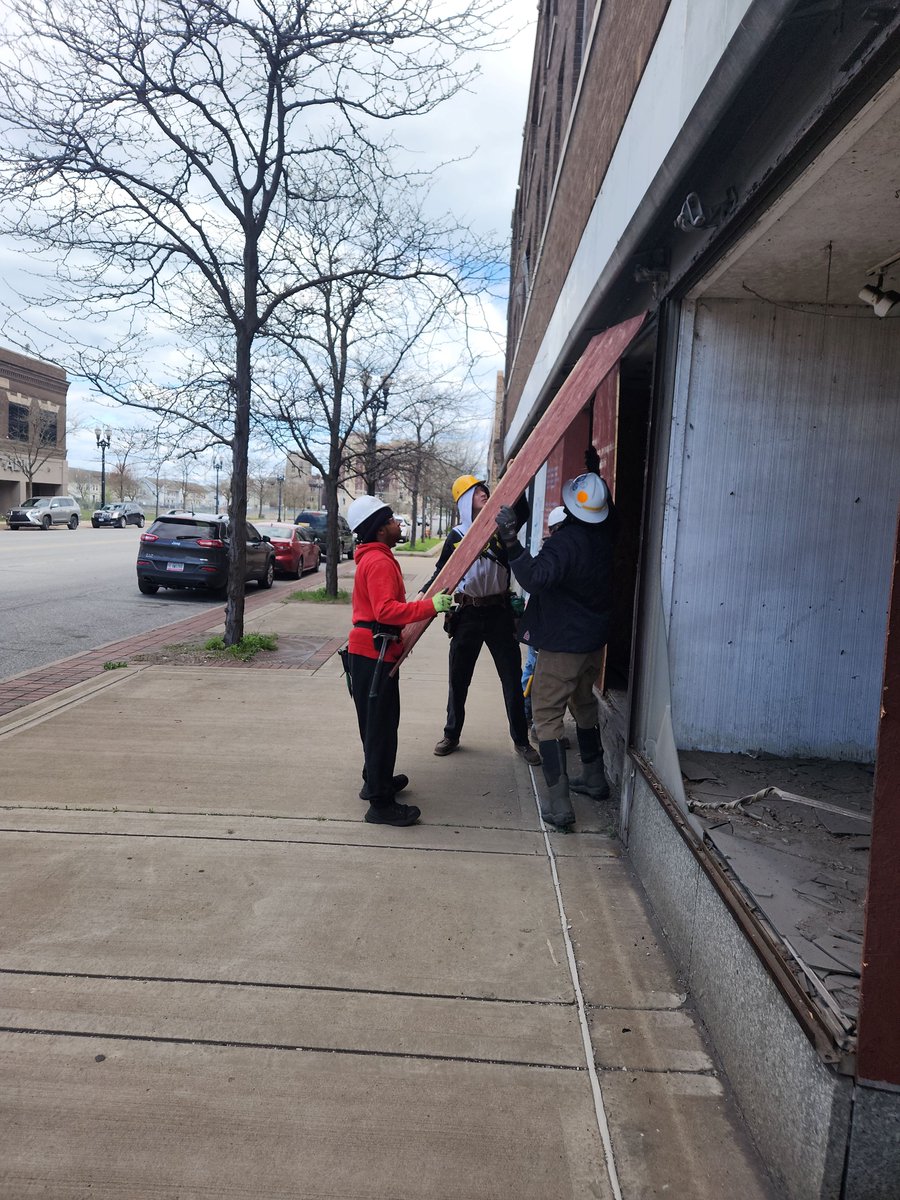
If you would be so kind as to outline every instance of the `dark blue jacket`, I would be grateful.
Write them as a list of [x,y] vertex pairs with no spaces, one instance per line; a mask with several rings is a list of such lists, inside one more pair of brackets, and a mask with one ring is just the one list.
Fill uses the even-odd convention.
[[602,648],[608,640],[612,603],[613,548],[612,519],[594,526],[570,518],[545,541],[537,557],[532,557],[523,547],[517,555],[515,546],[510,551],[510,567],[517,580],[531,595],[519,626],[519,639],[530,646],[555,652],[586,653]]

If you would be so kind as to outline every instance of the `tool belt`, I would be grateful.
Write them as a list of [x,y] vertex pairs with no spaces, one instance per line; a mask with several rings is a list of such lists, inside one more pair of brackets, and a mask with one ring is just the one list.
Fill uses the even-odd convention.
[[401,627],[385,624],[375,621],[355,621],[354,627],[372,630],[374,644],[380,647],[378,657],[373,673],[368,699],[370,703],[375,701],[378,695],[387,647],[392,642],[399,641],[402,631]]
[[463,593],[456,593],[453,598],[454,602],[461,607],[481,607],[502,606],[508,604],[508,593],[502,593],[479,597],[473,596]]
[[367,621],[363,620],[353,622],[355,628],[364,628],[372,631],[373,636],[378,636],[392,640],[401,637],[401,627],[392,625],[385,624],[375,621]]

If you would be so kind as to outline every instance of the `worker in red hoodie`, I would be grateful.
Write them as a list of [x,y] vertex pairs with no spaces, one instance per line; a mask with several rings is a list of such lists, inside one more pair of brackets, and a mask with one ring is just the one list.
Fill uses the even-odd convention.
[[419,807],[396,802],[396,794],[409,784],[406,775],[394,775],[400,715],[399,674],[390,675],[390,668],[401,654],[400,634],[402,626],[424,620],[449,610],[453,600],[448,594],[407,602],[401,569],[392,551],[402,537],[402,530],[390,507],[376,497],[367,495],[357,498],[348,508],[347,519],[358,540],[354,556],[356,568],[352,598],[353,627],[348,640],[349,675],[364,754],[363,787],[359,796],[370,803],[364,819],[368,822],[401,826],[413,825],[421,816]]

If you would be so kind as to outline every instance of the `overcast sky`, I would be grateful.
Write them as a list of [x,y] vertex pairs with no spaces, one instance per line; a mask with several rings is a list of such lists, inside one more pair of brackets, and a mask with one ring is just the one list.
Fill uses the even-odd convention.
[[[446,161],[431,194],[435,209],[452,213],[458,221],[505,243],[508,239],[519,165],[533,49],[535,5],[531,15],[514,14],[520,26],[502,50],[480,55],[481,73],[470,90],[453,98],[429,115],[397,128],[396,136],[424,166]],[[86,387],[76,378],[69,389],[69,414],[82,422],[83,428],[69,437],[68,460],[70,467],[98,468],[98,453],[92,431],[98,422],[110,426],[114,435],[116,427],[140,424],[141,414],[133,410],[105,407],[89,398]],[[483,338],[480,347],[484,353],[501,339],[500,352],[483,361],[479,374],[486,422],[491,416],[496,372],[503,369],[502,340],[505,330],[505,300],[497,299],[488,316],[495,335],[493,342]],[[18,247],[0,244],[0,280],[12,277],[25,265]],[[0,341],[10,348],[40,356],[43,352],[37,333],[25,347],[13,324],[0,333]],[[0,312],[5,312],[11,298],[0,283]]]

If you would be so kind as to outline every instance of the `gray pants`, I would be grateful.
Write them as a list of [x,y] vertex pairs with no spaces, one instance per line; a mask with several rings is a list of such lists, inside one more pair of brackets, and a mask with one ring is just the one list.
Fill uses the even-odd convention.
[[598,715],[593,686],[601,671],[605,648],[587,653],[569,653],[540,650],[535,668],[531,694],[534,725],[539,741],[561,739],[564,735],[564,715],[567,706],[578,726],[587,729],[597,726]]

